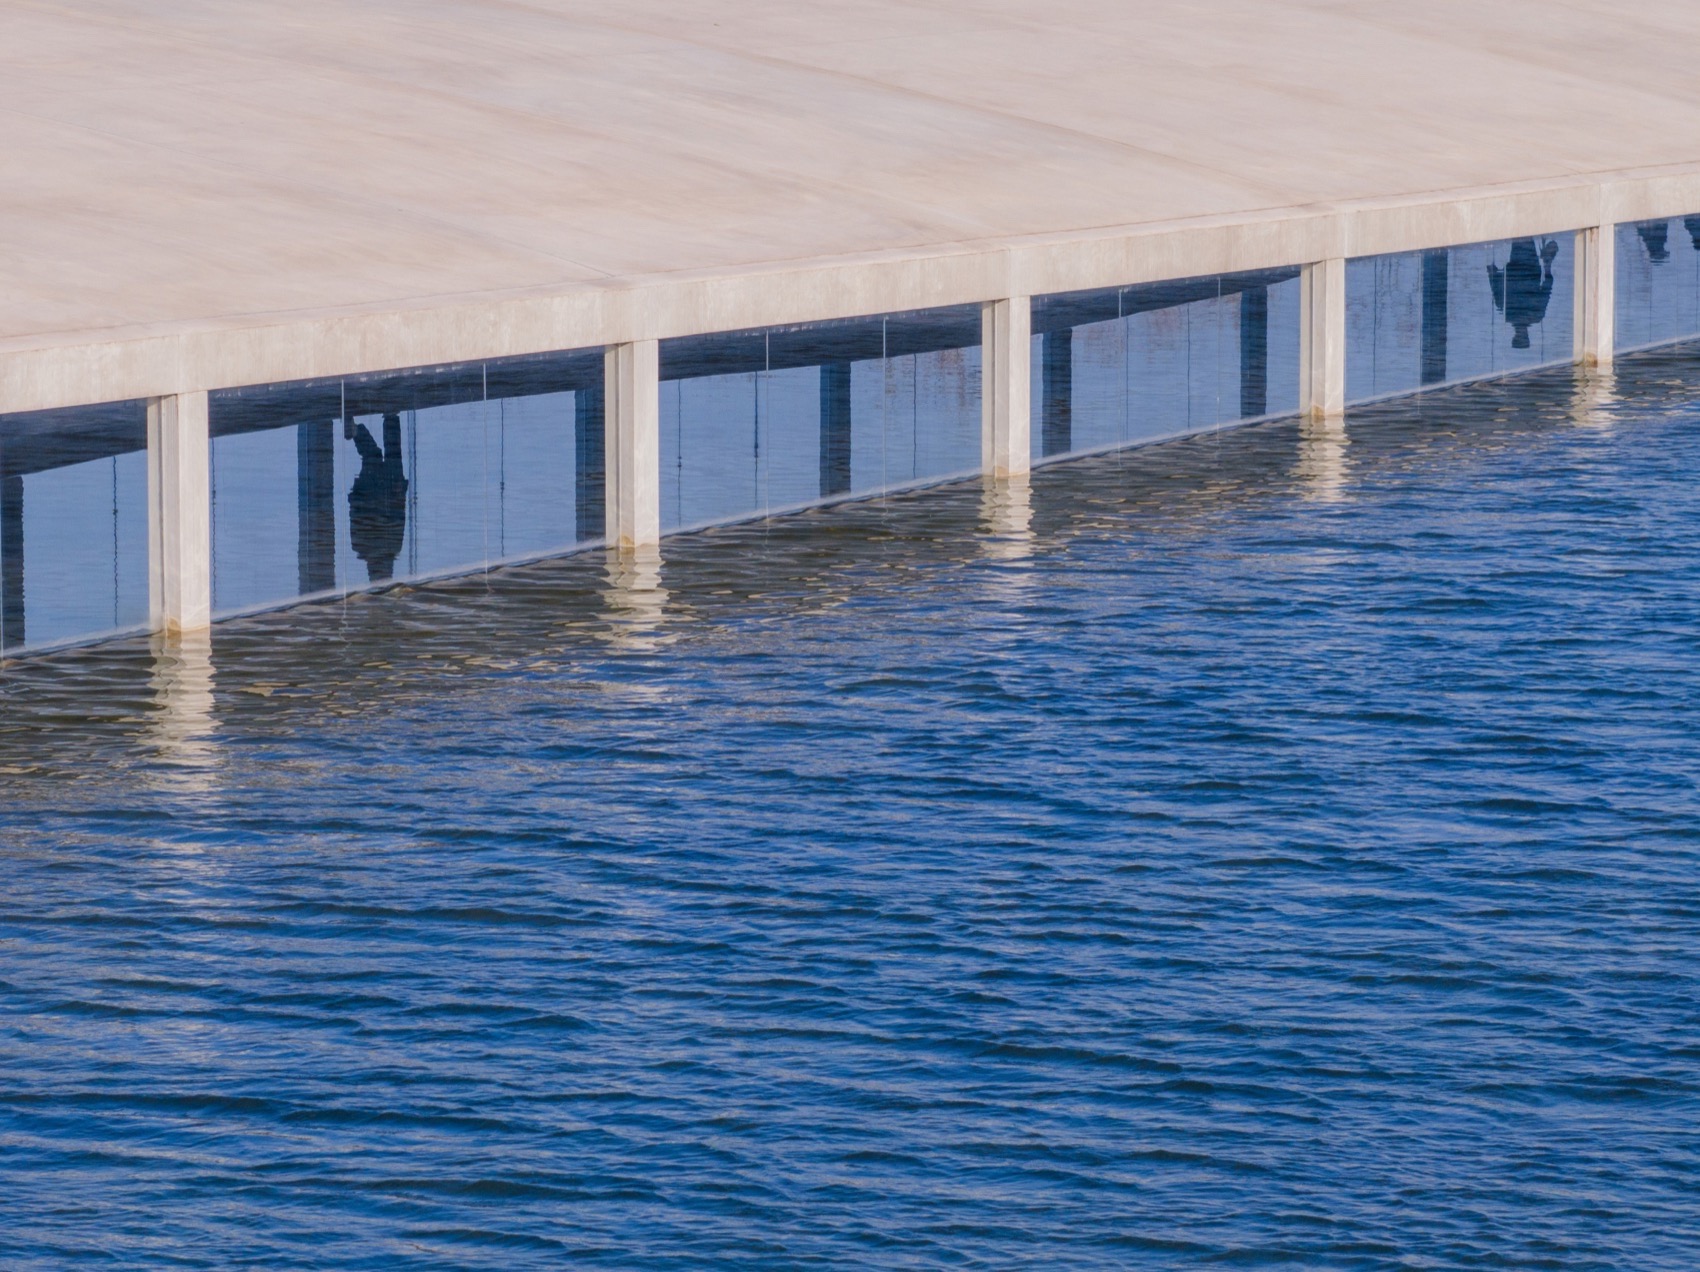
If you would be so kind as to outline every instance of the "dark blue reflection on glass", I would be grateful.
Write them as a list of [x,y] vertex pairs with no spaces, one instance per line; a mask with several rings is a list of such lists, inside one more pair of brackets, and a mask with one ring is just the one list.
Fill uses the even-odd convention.
[[1700,336],[1700,214],[1680,218],[1680,230],[1672,220],[1656,220],[1619,225],[1616,232],[1616,344],[1622,351]]
[[602,536],[603,473],[602,357],[599,353],[577,352],[349,378],[240,389],[215,394],[212,401],[213,579],[215,613],[228,614],[397,581],[455,574],[571,549]]
[[1032,448],[1035,459],[1095,451],[1185,434],[1297,409],[1298,307],[1296,268],[1206,277],[1035,298],[1033,306]]
[[85,640],[145,625],[148,614],[146,411],[144,402],[132,401],[69,409],[0,416],[0,651],[18,652]]
[[1572,235],[1568,233],[1349,260],[1347,268],[1347,400],[1362,401],[1440,384],[1571,361],[1573,353]]
[[980,462],[980,311],[976,305],[663,341],[661,348],[661,515],[664,530],[747,519],[851,495],[871,495],[973,472]]

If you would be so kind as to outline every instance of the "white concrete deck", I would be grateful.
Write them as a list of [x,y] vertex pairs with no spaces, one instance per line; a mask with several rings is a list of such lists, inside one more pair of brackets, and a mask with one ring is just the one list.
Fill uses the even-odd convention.
[[1700,3],[1667,0],[805,0],[6,0],[0,29],[0,410],[17,410],[1019,295],[1459,242],[1700,210]]

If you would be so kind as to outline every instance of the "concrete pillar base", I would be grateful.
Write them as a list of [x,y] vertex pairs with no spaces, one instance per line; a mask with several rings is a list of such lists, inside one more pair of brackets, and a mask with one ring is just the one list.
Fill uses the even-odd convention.
[[610,346],[605,355],[605,466],[605,540],[611,548],[632,549],[659,543],[659,341],[650,340]]
[[1612,363],[1615,343],[1615,226],[1609,224],[1577,231],[1575,237],[1574,318],[1574,358],[1585,367],[1608,367]]
[[998,479],[1028,472],[1031,466],[1030,378],[1031,300],[1025,296],[985,303],[982,308],[982,471]]
[[1346,312],[1345,307],[1345,259],[1335,258],[1304,266],[1301,274],[1300,355],[1300,413],[1307,419],[1324,419],[1343,415],[1345,405]]
[[194,632],[208,627],[211,619],[211,523],[209,405],[206,391],[151,399],[148,409],[148,443],[150,610],[151,627],[167,633]]

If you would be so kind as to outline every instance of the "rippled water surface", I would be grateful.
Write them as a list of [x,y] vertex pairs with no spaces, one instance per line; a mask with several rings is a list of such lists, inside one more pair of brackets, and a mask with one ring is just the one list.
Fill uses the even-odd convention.
[[1353,414],[1347,433],[1274,424],[1042,469],[1025,493],[962,485],[668,541],[663,565],[612,566],[598,555],[236,621],[203,646],[123,644],[10,664],[0,676],[0,1211],[5,1267],[457,1267],[1160,1266],[1690,1268],[1700,1261],[1700,648],[1700,356],[1682,351],[1627,360],[1615,381],[1575,386],[1568,371],[1435,393]]

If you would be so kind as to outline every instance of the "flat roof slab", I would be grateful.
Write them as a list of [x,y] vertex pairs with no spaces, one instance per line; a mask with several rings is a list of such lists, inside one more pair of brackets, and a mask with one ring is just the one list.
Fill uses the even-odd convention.
[[1535,0],[817,0],[623,0],[617,5],[559,0],[10,0],[0,14],[0,352],[435,305],[459,297],[617,290],[670,274],[711,278],[874,254],[926,256],[970,245],[1206,218],[1248,218],[1360,202],[1700,162],[1700,7],[1687,1]]

